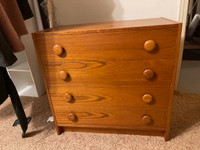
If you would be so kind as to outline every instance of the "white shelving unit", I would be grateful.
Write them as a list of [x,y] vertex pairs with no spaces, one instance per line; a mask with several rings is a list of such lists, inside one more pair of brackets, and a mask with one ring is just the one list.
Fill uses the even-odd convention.
[[[13,65],[7,68],[7,70],[11,78],[15,85],[20,96],[25,96],[38,97],[45,93],[45,88],[40,69],[37,57],[32,38],[31,33],[38,31],[35,17],[32,18],[27,20],[26,19],[25,23],[29,33],[30,34],[22,36],[21,39],[25,47],[25,50],[21,52],[15,54],[18,59]],[[32,0],[29,0],[29,3],[32,8],[33,12],[34,11],[33,7]]]
[[[17,53],[16,55],[18,59],[18,61],[16,63],[9,67],[7,69],[10,76],[15,85],[20,96],[25,96],[38,97],[45,92],[43,91],[45,90],[39,91],[38,91],[36,87],[36,83],[33,81],[35,80],[30,68],[29,63],[26,57],[26,53],[24,52],[19,52],[21,53]],[[39,85],[42,86],[44,85]]]
[[23,52],[19,52],[21,53],[14,54],[17,56],[18,60],[16,63],[6,69],[9,71],[13,71],[26,72],[30,72],[30,70],[27,59],[26,58],[26,54]]

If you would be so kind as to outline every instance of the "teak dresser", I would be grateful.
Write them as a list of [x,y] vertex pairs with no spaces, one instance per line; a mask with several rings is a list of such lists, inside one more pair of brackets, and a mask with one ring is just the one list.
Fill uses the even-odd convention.
[[177,22],[162,18],[149,19],[90,24],[60,26],[56,27],[32,34],[46,87],[50,105],[58,135],[64,130],[77,131],[84,131],[105,132],[124,133],[165,136],[165,141],[169,139],[170,122],[174,87],[181,31],[181,24]]

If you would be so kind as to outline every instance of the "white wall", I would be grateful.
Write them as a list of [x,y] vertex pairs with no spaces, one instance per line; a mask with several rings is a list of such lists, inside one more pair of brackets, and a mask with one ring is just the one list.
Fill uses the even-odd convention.
[[169,19],[176,20],[178,21],[179,17],[179,13],[180,1],[182,0],[52,0],[54,7],[54,12],[55,22],[57,25],[72,24],[87,23],[96,22],[115,21],[122,20],[141,19],[146,18],[165,17]]

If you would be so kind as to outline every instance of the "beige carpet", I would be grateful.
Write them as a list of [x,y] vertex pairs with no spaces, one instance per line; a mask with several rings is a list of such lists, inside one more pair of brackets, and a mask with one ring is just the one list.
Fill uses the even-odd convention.
[[69,150],[138,150],[160,150],[164,149],[169,150],[199,150],[200,148],[200,95],[175,94],[174,99],[174,103],[172,120],[171,133],[171,140],[167,142],[161,137],[118,134],[87,133],[73,132],[66,132],[58,136],[53,123],[48,123],[46,122],[48,118],[51,114],[46,94],[40,98],[21,97],[21,100],[25,109],[27,116],[33,117],[26,135],[29,137],[22,139],[21,136],[21,130],[19,126],[15,127],[11,127],[13,123],[16,118],[11,104],[9,98],[5,103],[0,106],[0,150]]

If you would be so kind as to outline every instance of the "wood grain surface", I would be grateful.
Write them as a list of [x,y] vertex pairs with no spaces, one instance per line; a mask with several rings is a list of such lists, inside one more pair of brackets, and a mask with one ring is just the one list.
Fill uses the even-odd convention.
[[[38,48],[39,52],[42,62],[64,62],[68,60],[100,60],[98,61],[105,60],[134,60],[157,59],[170,59],[175,58],[176,37],[177,33],[177,28],[167,29],[153,30],[146,30],[127,32],[115,32],[105,33],[87,34],[75,35],[53,36],[48,36],[36,37],[38,44]],[[144,48],[144,43],[149,40],[154,40],[156,43],[156,48],[150,52],[146,51]],[[64,50],[62,54],[58,56],[54,53],[53,48],[56,45],[60,45]]]
[[[170,87],[143,87],[121,86],[75,86],[59,87],[55,87],[49,86],[49,90],[51,97],[53,106],[72,106],[93,107],[126,107],[147,108],[166,108],[167,110],[169,99],[168,94],[169,96]],[[152,101],[151,103],[147,103],[143,102],[143,99],[142,99],[145,94],[151,94],[152,96]],[[68,93],[73,96],[73,99],[70,99],[70,101],[66,100],[66,93]]]
[[[153,129],[164,130],[166,126],[167,113],[167,109],[142,109],[124,108],[120,108],[114,109],[116,108],[92,107],[73,107],[55,106],[54,108],[58,124],[60,126],[64,125],[83,126],[87,127],[88,126],[95,126],[114,127],[122,128],[127,127],[125,128],[145,129],[143,130]],[[152,118],[152,123],[147,125],[142,120],[142,119],[146,114]],[[68,114],[70,113],[72,112],[76,115],[77,119],[75,122],[68,119]]]
[[177,28],[178,24],[178,22],[164,18],[153,18],[149,19],[145,19],[117,21],[111,22],[94,23],[74,25],[67,25],[59,26],[41,31],[33,34],[37,34],[37,36],[44,35],[54,35],[73,34],[78,34],[93,33],[104,32],[117,31],[115,30],[120,31],[135,30],[135,29],[139,30],[152,29],[171,28]]
[[32,34],[46,87],[58,135],[64,130],[75,128],[82,130],[87,129],[99,131],[111,131],[110,129],[117,131],[125,131],[127,134],[133,132],[138,134],[161,135],[165,137],[165,141],[169,139],[169,135],[173,94],[177,63],[179,46],[181,31],[181,24],[164,18],[151,19],[90,24],[61,26]]
[[[108,62],[102,61],[81,61],[75,62],[57,63],[53,63],[43,64],[44,71],[45,73],[45,77],[49,85],[54,86],[80,85],[127,85],[138,86],[161,85],[170,85],[171,83],[172,73],[174,60],[150,60],[146,61],[106,61]],[[154,71],[154,77],[151,79],[146,79],[143,74],[146,69],[150,69]],[[64,70],[69,75],[68,79],[64,81],[64,80],[60,79],[59,72]]]

